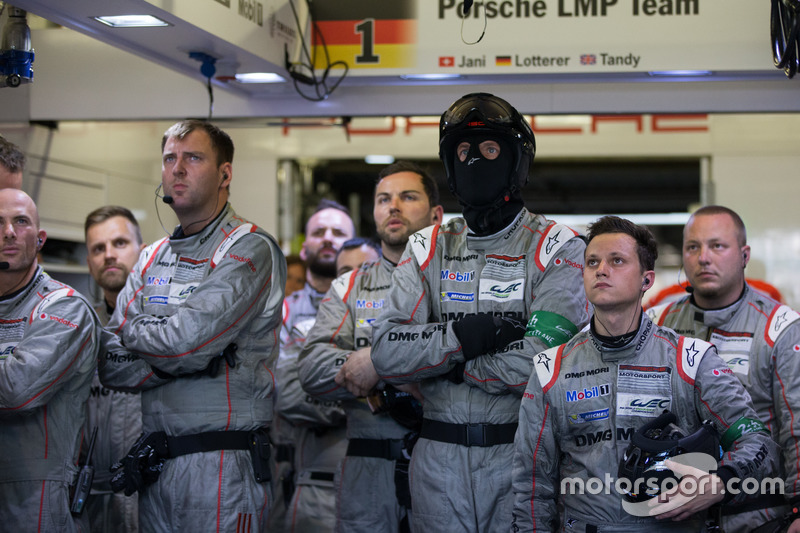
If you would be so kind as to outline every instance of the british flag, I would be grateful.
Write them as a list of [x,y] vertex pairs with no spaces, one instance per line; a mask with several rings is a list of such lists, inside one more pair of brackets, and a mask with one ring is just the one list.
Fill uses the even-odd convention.
[[595,65],[597,60],[596,55],[592,54],[584,54],[580,55],[580,61],[582,65]]

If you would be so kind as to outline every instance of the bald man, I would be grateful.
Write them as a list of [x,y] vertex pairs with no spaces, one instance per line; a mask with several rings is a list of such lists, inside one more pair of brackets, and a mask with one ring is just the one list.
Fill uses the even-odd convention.
[[85,519],[75,518],[70,513],[70,486],[77,480],[79,446],[99,343],[99,322],[89,302],[72,288],[50,278],[37,263],[37,254],[46,240],[46,232],[40,228],[37,207],[28,195],[16,189],[2,189],[0,193],[0,227],[2,231],[0,250],[0,450],[0,514],[3,531],[48,531],[71,532],[88,530]]

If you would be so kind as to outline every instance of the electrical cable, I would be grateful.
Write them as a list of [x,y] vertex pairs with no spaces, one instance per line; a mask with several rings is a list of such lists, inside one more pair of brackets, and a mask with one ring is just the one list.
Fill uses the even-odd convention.
[[788,78],[793,78],[800,68],[800,0],[772,0],[771,20],[770,29],[774,64],[776,68],[783,69]]
[[463,43],[468,45],[472,45],[476,44],[480,42],[484,36],[487,28],[488,23],[487,14],[486,10],[484,8],[484,22],[483,29],[481,34],[476,41],[472,42],[467,42],[464,38],[464,25],[469,11],[472,5],[472,1],[465,1],[463,9],[461,27],[461,34],[460,36]]
[[[319,37],[325,57],[325,67],[322,74],[319,78],[315,70],[316,58],[316,49],[313,49],[313,54],[309,51],[296,9],[293,0],[288,1],[292,10],[301,44],[302,53],[305,57],[306,63],[301,62],[293,63],[289,61],[288,50],[285,46],[285,58],[286,68],[293,80],[294,87],[297,93],[306,100],[317,102],[327,99],[345,78],[349,71],[349,66],[343,59],[331,62],[330,57],[325,39],[311,11],[311,4],[306,0],[312,25],[315,32]],[[330,86],[327,81],[333,67],[342,66],[345,70]],[[314,91],[315,95],[308,95],[300,88],[300,84],[312,86]]]

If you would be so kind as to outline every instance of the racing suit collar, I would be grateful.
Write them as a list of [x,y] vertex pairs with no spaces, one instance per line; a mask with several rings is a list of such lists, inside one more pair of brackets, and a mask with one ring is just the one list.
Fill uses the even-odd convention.
[[590,337],[593,344],[600,354],[601,358],[605,362],[613,362],[635,357],[642,351],[650,338],[654,329],[654,323],[647,317],[646,313],[642,313],[639,327],[636,333],[628,343],[623,346],[616,348],[610,348],[601,343],[595,335],[594,329],[590,327]]
[[[37,265],[37,268],[29,282],[19,289],[11,293],[1,296],[0,297],[0,302],[8,302],[16,298],[21,294],[27,295],[43,278],[44,271],[42,265]],[[23,296],[22,300],[24,300]]]
[[522,207],[519,212],[509,224],[495,233],[489,235],[481,236],[474,234],[468,225],[467,227],[469,231],[466,238],[466,243],[469,250],[477,251],[490,249],[494,249],[508,242],[514,242],[514,238],[518,233],[522,231],[523,226],[522,221],[528,212],[526,208]]
[[742,293],[736,301],[728,306],[718,309],[704,309],[698,306],[694,300],[694,296],[690,296],[689,302],[694,312],[694,320],[710,327],[718,327],[729,323],[733,317],[746,302],[746,297],[750,290],[749,286],[745,283]]
[[229,201],[214,219],[213,219],[204,227],[200,231],[189,236],[185,235],[183,229],[180,225],[176,227],[173,233],[170,237],[170,244],[173,246],[179,242],[186,242],[192,245],[197,242],[203,243],[207,241],[209,235],[213,233],[224,219],[230,214],[232,214],[232,209]]
[[311,304],[314,309],[318,310],[321,301],[326,293],[317,291],[312,285],[307,282],[303,290],[297,292],[305,293],[303,294],[308,297]]

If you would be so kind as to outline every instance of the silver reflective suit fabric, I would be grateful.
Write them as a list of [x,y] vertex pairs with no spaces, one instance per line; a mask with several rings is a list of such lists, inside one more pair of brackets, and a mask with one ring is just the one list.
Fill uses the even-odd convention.
[[[402,439],[410,430],[397,423],[387,412],[373,415],[364,398],[357,398],[345,388],[337,385],[334,379],[350,352],[372,345],[372,324],[384,309],[395,266],[385,257],[376,262],[367,264],[336,279],[320,305],[315,324],[311,330],[300,355],[299,376],[304,390],[323,401],[341,401],[347,418],[347,439]],[[336,531],[341,533],[383,531],[387,533],[397,532],[402,519],[408,511],[398,504],[395,491],[395,461],[380,458],[348,456],[344,459],[338,472],[336,509]]]
[[[286,265],[282,252],[267,233],[237,216],[229,205],[199,233],[183,238],[165,238],[145,248],[118,299],[118,305],[105,331],[107,353],[100,360],[100,378],[106,386],[122,390],[141,390],[144,432],[165,431],[170,437],[212,431],[251,430],[269,426],[272,416],[273,377],[271,368],[277,354]],[[265,529],[272,501],[270,485],[256,483],[248,450],[222,450],[190,454],[167,460],[159,480],[140,492],[139,510],[141,531],[204,531],[229,530],[245,526],[257,531]],[[222,363],[216,377],[191,374],[202,371],[230,344],[236,342],[235,367]],[[172,379],[159,378],[153,373],[151,365],[178,378]]]
[[320,401],[303,390],[299,379],[298,358],[306,337],[313,328],[320,303],[324,296],[307,284],[304,288],[286,298],[283,322],[280,335],[281,347],[275,373],[277,390],[276,412],[282,426],[281,432],[292,435],[295,452],[296,487],[284,521],[284,531],[291,533],[310,531],[328,532],[333,530],[335,519],[335,494],[334,481],[327,479],[319,479],[320,475],[333,477],[346,451],[346,436],[344,412],[339,402]]
[[70,513],[69,486],[77,477],[79,448],[86,414],[85,408],[95,367],[100,339],[99,322],[89,303],[71,288],[52,279],[39,267],[31,281],[21,290],[0,300],[0,442],[3,452],[0,457],[0,529],[7,531],[87,531],[86,517],[74,520]]
[[[456,384],[440,377],[465,360],[459,342],[451,326],[453,322],[475,312],[510,316],[525,323],[533,311],[544,310],[557,314],[581,328],[589,319],[582,281],[584,242],[575,232],[523,209],[510,225],[494,235],[482,237],[471,236],[463,218],[456,218],[440,226],[433,226],[411,236],[408,247],[394,273],[385,308],[374,325],[372,359],[378,374],[389,383],[418,382],[424,398],[423,407],[425,419],[454,423],[504,424],[517,422],[521,395],[530,374],[532,356],[547,347],[539,338],[529,337],[511,343],[495,355],[482,355],[466,363],[463,383]],[[469,447],[421,438],[415,447],[410,468],[412,502],[414,506],[412,528],[416,531],[498,531],[508,528],[511,510],[511,463],[514,446],[510,443],[486,447]]]
[[[538,354],[520,409],[520,423],[515,441],[513,478],[514,510],[512,531],[552,531],[557,528],[582,530],[588,524],[603,532],[670,531],[701,531],[702,519],[679,522],[634,516],[623,510],[621,497],[614,488],[619,462],[635,431],[667,409],[676,414],[680,426],[689,434],[697,430],[704,420],[710,420],[720,436],[742,417],[755,418],[755,413],[749,396],[710,344],[698,339],[678,336],[674,331],[657,326],[643,316],[638,333],[626,346],[613,350],[601,346],[587,327],[565,344]],[[771,476],[778,458],[776,447],[769,435],[753,432],[740,437],[719,464],[732,467],[739,479]],[[604,479],[611,475],[610,491],[578,495],[565,490],[559,500],[562,479]]]
[[[720,356],[744,385],[750,394],[759,419],[769,427],[775,440],[781,447],[781,474],[785,481],[785,494],[788,501],[797,498],[800,493],[800,415],[797,411],[800,407],[800,315],[790,308],[746,285],[743,295],[734,304],[719,310],[704,310],[696,306],[688,295],[679,301],[647,310],[653,320],[682,334],[704,339],[715,345]],[[774,508],[726,516],[723,522],[726,531],[733,533],[749,531],[768,520],[788,511],[788,505]]]

